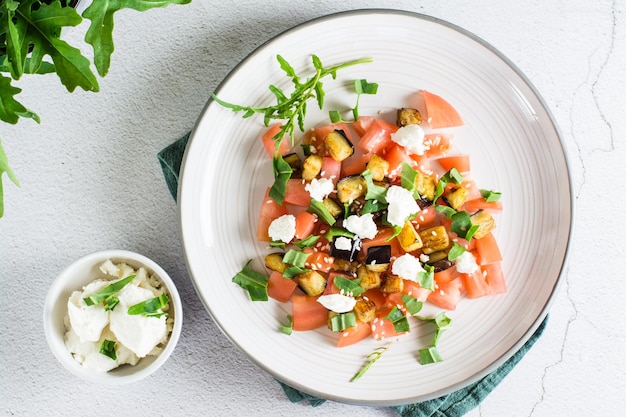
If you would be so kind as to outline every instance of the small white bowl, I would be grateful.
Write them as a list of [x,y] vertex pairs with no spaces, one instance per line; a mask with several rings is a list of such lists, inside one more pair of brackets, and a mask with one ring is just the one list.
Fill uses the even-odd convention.
[[[45,301],[43,317],[45,335],[49,346],[56,357],[67,369],[77,376],[85,380],[96,383],[114,385],[124,384],[138,381],[153,373],[166,361],[173,351],[179,339],[182,327],[183,316],[181,299],[173,282],[167,273],[153,261],[142,255],[133,252],[122,250],[108,250],[87,255],[79,259],[60,273],[49,290]],[[174,319],[173,328],[168,341],[163,351],[158,355],[144,357],[134,366],[124,365],[107,372],[99,372],[86,368],[73,358],[65,344],[65,332],[64,319],[67,313],[67,302],[73,291],[80,290],[95,279],[106,276],[98,269],[100,265],[109,258],[115,263],[124,262],[136,269],[143,266],[150,274],[154,274],[163,283],[170,299],[170,309],[168,313]]]

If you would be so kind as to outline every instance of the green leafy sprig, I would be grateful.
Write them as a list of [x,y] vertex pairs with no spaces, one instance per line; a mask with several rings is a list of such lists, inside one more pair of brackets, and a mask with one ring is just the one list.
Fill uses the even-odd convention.
[[286,184],[291,175],[291,169],[277,152],[286,135],[293,146],[295,142],[296,125],[303,133],[308,101],[314,99],[321,110],[324,105],[325,93],[322,80],[329,75],[335,80],[338,71],[344,68],[364,63],[372,62],[372,58],[362,58],[326,68],[318,56],[311,55],[312,62],[315,72],[311,77],[302,78],[288,61],[280,55],[276,55],[280,67],[293,84],[293,91],[289,94],[273,84],[268,87],[276,99],[276,104],[265,107],[257,107],[230,103],[219,98],[216,94],[212,94],[213,100],[222,106],[236,112],[243,112],[243,118],[247,118],[257,114],[263,114],[266,127],[273,120],[281,121],[279,132],[273,137],[275,144],[275,151],[273,164],[275,180],[269,194],[278,204],[283,204]]
[[[98,80],[91,68],[91,63],[78,48],[69,44],[61,38],[63,29],[80,25],[84,18],[91,22],[85,36],[85,42],[93,47],[93,63],[99,75],[103,78],[108,72],[114,47],[113,38],[114,15],[118,10],[127,9],[141,11],[173,4],[186,4],[192,0],[93,0],[80,16],[74,7],[79,2],[75,0],[0,0],[0,120],[10,124],[16,124],[20,118],[29,118],[40,123],[38,115],[19,102],[16,97],[22,90],[12,85],[13,80],[20,80],[24,74],[35,75],[56,73],[60,81],[70,93],[78,87],[86,91],[99,92]],[[18,187],[19,183],[10,168],[7,156],[0,141],[0,218],[4,213],[2,175],[6,173],[11,181]]]

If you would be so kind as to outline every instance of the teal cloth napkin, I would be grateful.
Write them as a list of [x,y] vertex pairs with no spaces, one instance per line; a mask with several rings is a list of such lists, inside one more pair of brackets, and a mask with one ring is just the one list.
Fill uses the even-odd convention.
[[[510,358],[499,367],[483,378],[459,390],[437,398],[419,403],[389,407],[403,417],[460,417],[478,406],[508,374],[512,370],[539,338],[545,329],[548,317],[542,323],[528,341]],[[172,196],[176,201],[180,168],[185,148],[189,138],[188,133],[158,153],[158,159],[161,165],[166,183]],[[307,401],[313,407],[323,404],[326,400],[315,397],[297,390],[289,386],[279,382],[289,400],[294,403],[303,401]]]

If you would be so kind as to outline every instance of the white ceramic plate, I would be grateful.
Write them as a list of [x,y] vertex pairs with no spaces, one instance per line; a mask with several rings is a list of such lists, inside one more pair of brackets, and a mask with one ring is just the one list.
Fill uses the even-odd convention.
[[454,131],[456,148],[472,153],[472,172],[481,187],[503,191],[504,212],[498,216],[497,237],[505,258],[503,264],[509,291],[503,295],[463,301],[450,315],[454,326],[441,337],[438,347],[445,361],[423,367],[416,359],[416,351],[429,343],[433,332],[425,325],[414,327],[410,335],[398,340],[359,381],[352,383],[348,380],[365,364],[365,356],[380,344],[372,340],[341,349],[334,347],[336,336],[326,329],[284,335],[276,329],[290,311],[290,306],[273,301],[252,303],[247,294],[230,280],[250,258],[257,269],[262,269],[267,246],[255,241],[258,212],[266,187],[272,184],[271,163],[258,140],[264,128],[261,116],[246,119],[209,101],[195,127],[186,152],[179,191],[180,222],[185,255],[193,282],[206,308],[225,334],[262,368],[289,385],[316,396],[345,402],[375,405],[401,404],[438,397],[475,381],[508,359],[530,336],[544,317],[557,288],[568,248],[573,210],[569,172],[560,137],[546,106],[530,83],[505,57],[473,35],[453,25],[423,15],[394,11],[371,10],[342,13],[311,21],[290,30],[261,46],[232,71],[216,92],[220,98],[234,103],[266,106],[274,103],[267,86],[272,83],[289,91],[290,84],[274,58],[281,53],[300,74],[311,74],[310,54],[317,54],[327,66],[369,56],[375,61],[340,71],[336,82],[325,81],[327,106],[323,113],[310,104],[306,127],[328,122],[327,109],[351,109],[356,99],[347,84],[360,77],[380,84],[378,95],[361,97],[360,114],[382,115],[393,119],[396,108],[413,104],[417,90],[426,89],[444,97],[461,113],[466,125]]

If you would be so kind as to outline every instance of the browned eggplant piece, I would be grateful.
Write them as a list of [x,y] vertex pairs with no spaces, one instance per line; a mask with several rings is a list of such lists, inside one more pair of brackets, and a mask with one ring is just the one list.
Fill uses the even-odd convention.
[[365,168],[372,173],[372,179],[375,181],[381,181],[388,175],[389,167],[389,162],[376,154],[373,154],[367,164]]
[[320,172],[322,167],[323,157],[317,154],[311,154],[305,158],[302,167],[301,177],[306,180],[309,181],[317,177]]
[[302,174],[302,162],[298,154],[294,153],[290,153],[283,156],[283,160],[289,164],[292,170],[291,178],[295,178],[297,179],[301,178]]
[[354,175],[343,178],[337,182],[337,196],[340,202],[344,204],[351,204],[355,200],[365,195],[367,191],[367,185],[365,180],[362,176],[358,175]]
[[373,246],[368,248],[365,263],[366,268],[371,271],[382,272],[387,271],[388,268],[391,261],[391,245],[382,245],[380,246]]
[[395,293],[402,292],[404,288],[404,282],[402,278],[398,276],[388,274],[383,277],[380,288],[381,293]]
[[371,271],[363,265],[362,265],[357,268],[357,276],[360,280],[360,285],[363,289],[367,290],[380,287],[381,279],[380,272],[375,271]]
[[420,125],[422,121],[422,117],[420,112],[416,109],[412,108],[402,108],[397,111],[397,116],[396,123],[399,127],[403,127],[412,124]]
[[312,296],[316,296],[321,295],[324,291],[326,286],[327,280],[323,275],[316,271],[306,271],[308,272],[301,273],[295,276],[294,280],[295,279],[298,285],[307,295]]
[[374,320],[376,316],[376,304],[372,300],[365,298],[359,298],[356,303],[353,310],[355,314],[356,319],[364,323],[370,322]]
[[422,250],[424,254],[429,255],[439,251],[443,251],[447,249],[450,245],[450,241],[449,236],[444,226],[435,226],[423,230],[418,233],[422,241],[423,245]]
[[354,152],[354,147],[351,141],[347,137],[343,130],[335,130],[327,134],[324,143],[326,150],[331,157],[336,161],[340,162],[346,159],[351,156]]
[[265,256],[265,263],[266,267],[274,271],[278,272],[283,273],[287,267],[285,263],[283,262],[283,258],[284,254],[280,253],[272,253]]
[[478,230],[474,233],[473,238],[480,239],[484,237],[490,233],[496,227],[494,218],[491,214],[483,210],[480,210],[470,216],[472,225],[477,225],[479,226]]

